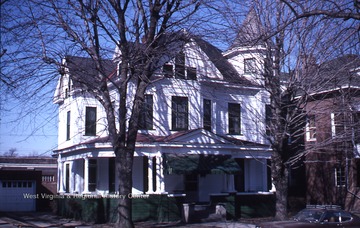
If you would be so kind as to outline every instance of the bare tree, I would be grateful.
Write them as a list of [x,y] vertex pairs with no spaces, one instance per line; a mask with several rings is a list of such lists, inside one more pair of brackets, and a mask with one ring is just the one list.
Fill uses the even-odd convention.
[[17,149],[15,148],[11,148],[6,152],[4,152],[3,156],[8,157],[17,157],[18,156]]
[[[304,148],[305,124],[307,113],[305,109],[311,93],[315,93],[325,88],[326,79],[319,72],[321,63],[347,53],[358,53],[359,48],[358,1],[338,1],[334,2],[322,1],[269,1],[251,1],[250,7],[256,10],[259,20],[262,24],[257,36],[253,36],[253,43],[248,44],[249,48],[261,44],[266,48],[264,55],[266,55],[265,62],[260,62],[259,66],[266,66],[258,68],[258,72],[263,72],[264,85],[270,96],[269,107],[270,112],[267,132],[269,141],[272,145],[271,168],[273,184],[276,188],[276,218],[281,219],[287,218],[288,202],[288,180],[289,170],[305,157],[310,152]],[[243,14],[243,5],[226,2],[225,7],[219,9],[225,17],[235,17]],[[241,26],[235,18],[227,18],[237,31]]]
[[[107,128],[116,158],[116,168],[120,184],[118,190],[120,195],[128,195],[132,189],[132,168],[138,125],[139,115],[144,98],[145,89],[152,79],[153,74],[157,70],[176,53],[187,38],[187,33],[180,31],[185,24],[195,25],[197,21],[191,21],[192,17],[199,8],[201,1],[177,1],[173,0],[159,1],[126,1],[103,0],[75,1],[45,1],[29,0],[20,4],[13,1],[4,2],[2,10],[8,10],[5,15],[10,16],[2,27],[2,31],[6,32],[7,36],[2,44],[1,51],[5,66],[0,80],[10,87],[16,88],[16,82],[25,83],[35,86],[38,91],[53,81],[48,71],[44,71],[44,66],[52,70],[62,70],[62,58],[70,54],[91,58],[96,72],[96,78],[87,79],[75,77],[71,79],[78,83],[99,101],[105,109],[107,121]],[[131,198],[119,199],[118,210],[118,227],[133,227],[131,212]],[[118,70],[115,76],[109,77],[107,59],[111,57],[115,48],[118,50],[115,60]],[[130,81],[134,82],[136,93],[130,102],[132,104],[131,111],[127,110],[128,90],[128,85]],[[115,90],[119,95],[115,105],[110,93]],[[23,64],[18,68],[14,67],[16,62]],[[27,76],[21,70],[27,69]],[[29,69],[35,70],[29,74]],[[41,56],[42,62],[38,61]]]

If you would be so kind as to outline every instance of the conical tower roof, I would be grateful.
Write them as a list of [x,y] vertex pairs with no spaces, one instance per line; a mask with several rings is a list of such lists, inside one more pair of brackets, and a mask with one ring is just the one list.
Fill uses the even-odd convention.
[[240,47],[247,46],[261,45],[265,43],[262,38],[263,38],[265,31],[265,30],[262,24],[258,15],[253,7],[252,7],[248,13],[240,28],[236,38],[230,48]]

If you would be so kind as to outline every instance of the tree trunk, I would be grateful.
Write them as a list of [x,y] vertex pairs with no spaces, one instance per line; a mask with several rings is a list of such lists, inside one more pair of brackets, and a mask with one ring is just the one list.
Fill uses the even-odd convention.
[[117,211],[118,213],[118,220],[115,226],[121,228],[133,228],[134,226],[132,219],[132,201],[129,196],[132,190],[132,174],[133,154],[133,150],[127,148],[123,149],[121,148],[116,151],[116,168],[119,179],[119,199]]
[[288,210],[287,206],[288,188],[288,171],[284,165],[282,160],[278,153],[279,152],[273,152],[272,159],[272,174],[273,180],[276,190],[276,213],[275,215],[276,219],[281,220],[285,220],[287,217]]

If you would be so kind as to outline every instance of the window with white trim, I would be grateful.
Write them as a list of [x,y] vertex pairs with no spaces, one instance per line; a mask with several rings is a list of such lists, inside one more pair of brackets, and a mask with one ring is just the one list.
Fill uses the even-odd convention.
[[344,114],[342,113],[331,113],[331,121],[332,137],[336,137],[340,136],[344,133],[345,127],[344,123],[345,119],[344,118]]
[[88,136],[95,136],[96,134],[96,129],[97,115],[97,111],[96,107],[86,107],[85,120],[85,135]]
[[188,121],[189,123],[188,116],[188,99],[187,97],[183,97],[173,96],[172,99],[172,130],[188,130]]
[[245,59],[244,60],[244,72],[247,73],[255,73],[257,71],[256,68],[256,59],[254,58],[247,58]]
[[228,103],[228,114],[229,134],[238,135],[242,134],[241,133],[241,108],[240,104],[234,103]]
[[335,183],[337,187],[340,187],[345,186],[346,182],[346,178],[345,169],[344,167],[336,167],[335,170]]
[[315,115],[307,115],[306,128],[306,140],[309,141],[315,141],[316,139],[316,119]]

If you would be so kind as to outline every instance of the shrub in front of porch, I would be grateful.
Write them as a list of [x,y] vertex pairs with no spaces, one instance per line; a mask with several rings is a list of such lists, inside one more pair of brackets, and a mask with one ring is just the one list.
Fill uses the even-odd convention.
[[[117,213],[116,208],[118,199],[114,198],[106,198],[101,197],[97,198],[66,197],[64,198],[58,199],[57,206],[58,204],[57,211],[58,215],[87,222],[100,223],[114,223],[117,219]],[[183,199],[176,197],[169,197],[166,195],[149,195],[148,198],[132,198],[133,212],[133,222],[144,221],[155,221],[159,222],[176,221],[181,220],[181,215]]]

